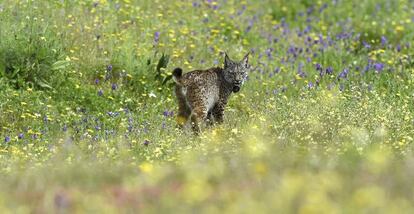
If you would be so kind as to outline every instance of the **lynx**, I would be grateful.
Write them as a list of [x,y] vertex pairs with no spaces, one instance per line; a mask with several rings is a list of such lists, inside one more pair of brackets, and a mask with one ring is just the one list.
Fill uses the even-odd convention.
[[173,69],[173,78],[176,84],[175,91],[178,101],[178,110],[177,121],[179,126],[182,127],[186,124],[189,118],[191,119],[192,128],[195,133],[199,133],[201,123],[205,121],[207,125],[211,125],[214,123],[223,123],[224,110],[231,93],[237,93],[246,79],[249,68],[248,59],[249,53],[239,62],[232,61],[226,53],[225,55],[224,64],[224,68],[217,67],[204,70],[195,70],[182,75],[182,68]]

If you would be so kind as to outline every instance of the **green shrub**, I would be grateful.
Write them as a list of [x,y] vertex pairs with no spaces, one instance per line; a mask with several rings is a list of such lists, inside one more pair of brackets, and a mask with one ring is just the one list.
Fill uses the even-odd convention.
[[64,60],[64,53],[61,42],[53,32],[49,30],[47,25],[45,26],[35,21],[23,22],[19,26],[14,26],[6,21],[2,23],[2,27],[0,45],[0,79],[4,79],[10,85],[15,89],[30,88],[41,90],[52,89],[59,86],[66,79],[63,71],[70,64]]

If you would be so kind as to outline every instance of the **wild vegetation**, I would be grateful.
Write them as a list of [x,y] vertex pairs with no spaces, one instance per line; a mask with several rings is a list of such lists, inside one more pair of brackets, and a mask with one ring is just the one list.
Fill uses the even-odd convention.
[[[116,0],[73,0],[69,1],[1,0],[0,5],[0,190],[0,206],[3,213],[98,212],[159,212],[250,213],[254,212],[311,213],[411,213],[414,208],[414,159],[413,148],[414,124],[414,76],[412,44],[414,33],[414,3],[410,0],[311,1],[305,0],[208,0],[204,1]],[[213,127],[196,136],[188,129],[177,129],[175,119],[177,108],[170,73],[177,66],[187,71],[223,65],[224,52],[241,59],[248,50],[253,69],[241,91],[230,98],[224,123]]]

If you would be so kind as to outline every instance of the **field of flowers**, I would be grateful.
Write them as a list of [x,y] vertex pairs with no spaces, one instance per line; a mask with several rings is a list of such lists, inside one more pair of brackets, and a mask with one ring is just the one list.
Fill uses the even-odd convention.
[[[252,213],[412,213],[414,209],[414,46],[414,2],[410,0],[261,0],[196,0],[192,1],[130,0],[0,0],[0,213],[75,213],[84,212],[105,213],[134,212]],[[175,118],[177,107],[169,75],[174,67],[182,67],[185,71],[222,65],[224,52],[239,60],[249,50],[253,69],[241,91],[230,98],[224,124],[212,127],[196,137],[190,130],[177,130]]]

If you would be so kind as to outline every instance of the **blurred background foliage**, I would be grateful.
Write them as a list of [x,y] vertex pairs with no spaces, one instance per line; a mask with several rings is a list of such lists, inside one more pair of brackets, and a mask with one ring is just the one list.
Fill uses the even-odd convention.
[[[256,0],[156,1],[105,0],[67,1],[2,0],[0,4],[0,178],[0,206],[4,212],[22,213],[67,212],[169,212],[172,208],[178,212],[265,212],[276,211],[286,213],[411,213],[414,188],[411,176],[413,169],[413,79],[414,75],[412,54],[414,3],[408,0],[313,1],[299,0]],[[228,52],[232,58],[239,59],[251,51],[250,63],[255,67],[241,91],[230,99],[224,124],[207,130],[200,136],[193,136],[189,130],[177,130],[175,123],[176,104],[169,75],[174,67],[181,67],[186,71],[222,65],[224,52]]]

